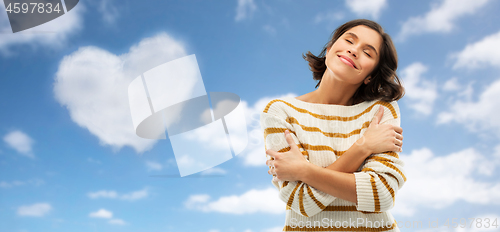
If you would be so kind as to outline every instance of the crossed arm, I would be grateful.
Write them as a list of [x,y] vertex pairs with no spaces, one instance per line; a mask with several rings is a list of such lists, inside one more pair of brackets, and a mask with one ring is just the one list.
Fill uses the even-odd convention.
[[[272,180],[280,183],[280,197],[292,208],[306,216],[311,216],[323,209],[336,198],[344,199],[356,203],[358,210],[367,211],[384,211],[393,206],[395,192],[400,188],[406,179],[401,169],[402,163],[398,162],[396,153],[386,151],[400,151],[402,143],[402,129],[394,123],[379,124],[383,111],[379,111],[376,118],[372,122],[363,137],[359,140],[332,164],[325,168],[320,167],[310,163],[306,160],[294,141],[296,135],[285,133],[286,141],[291,149],[286,152],[277,152],[271,149],[265,152],[273,158],[265,163],[272,167],[268,173],[275,175]],[[361,172],[355,172],[363,162],[366,162]],[[312,206],[306,204],[306,198],[317,204]],[[379,200],[377,194],[390,197]],[[296,204],[296,194],[301,200]],[[374,154],[383,152],[382,154]]]

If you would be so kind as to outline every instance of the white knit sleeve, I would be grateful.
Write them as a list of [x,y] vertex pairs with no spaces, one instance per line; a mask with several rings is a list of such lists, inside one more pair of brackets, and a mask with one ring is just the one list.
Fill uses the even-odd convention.
[[[291,209],[300,214],[307,217],[310,217],[320,212],[337,198],[321,191],[320,191],[309,185],[300,181],[280,181],[278,182],[272,181],[272,183],[279,191],[279,196],[287,205],[287,209]],[[271,113],[262,112],[260,118],[261,126],[264,132],[265,149],[271,149],[280,152],[285,152],[290,150],[290,147],[287,142],[284,133],[287,128],[291,133],[293,139],[308,160],[307,153],[301,145],[295,133],[293,126],[281,116]],[[274,111],[271,108],[269,112]]]
[[[399,158],[399,155],[395,152],[383,152],[385,153],[372,154],[366,159],[361,171],[354,173],[356,182],[357,200],[356,206],[358,211],[378,212],[390,210],[394,205],[396,193],[404,184],[406,180],[403,168],[404,164]],[[400,115],[399,108],[396,102],[391,102],[393,110],[392,112],[388,107],[384,107],[385,111],[380,124],[391,124],[396,126],[400,126]],[[394,113],[397,115],[395,118]]]

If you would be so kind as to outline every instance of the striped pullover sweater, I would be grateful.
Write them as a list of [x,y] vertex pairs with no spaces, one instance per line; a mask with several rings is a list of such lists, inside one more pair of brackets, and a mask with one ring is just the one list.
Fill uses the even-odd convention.
[[[396,193],[402,187],[406,180],[403,168],[404,164],[394,151],[370,155],[354,174],[356,183],[357,199],[355,203],[338,198],[318,190],[300,181],[272,181],[273,185],[279,190],[279,196],[286,204],[286,219],[283,231],[399,231],[395,220],[388,210],[394,206]],[[261,114],[260,119],[261,126],[264,132],[265,149],[272,149],[279,152],[285,152],[291,150],[284,136],[284,131],[288,129],[299,148],[308,161],[320,167],[326,167],[333,163],[363,135],[381,104],[385,110],[380,124],[400,125],[400,114],[397,102],[367,101],[351,106],[311,103],[305,102],[292,97],[285,97],[270,101]]]

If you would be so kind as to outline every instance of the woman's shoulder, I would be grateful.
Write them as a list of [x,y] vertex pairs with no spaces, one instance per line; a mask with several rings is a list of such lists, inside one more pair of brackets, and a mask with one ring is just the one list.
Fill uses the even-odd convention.
[[285,97],[274,98],[274,99],[269,100],[262,111],[262,113],[273,114],[271,115],[280,116],[286,116],[290,110],[291,107],[294,107],[292,98],[294,97],[285,96]]
[[400,111],[399,106],[397,101],[391,101],[389,102],[381,100],[374,100],[370,105],[375,112],[378,111],[378,107],[372,107],[380,105],[383,106],[384,112],[381,122],[382,123],[387,120],[400,120],[401,114],[400,116]]

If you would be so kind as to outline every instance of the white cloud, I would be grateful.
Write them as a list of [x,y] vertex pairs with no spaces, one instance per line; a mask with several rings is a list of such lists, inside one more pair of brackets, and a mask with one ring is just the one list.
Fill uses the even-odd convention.
[[500,44],[500,32],[488,36],[479,41],[472,44],[468,44],[462,51],[451,55],[451,57],[457,59],[453,67],[454,69],[461,68],[465,68],[472,69],[490,66],[496,68],[500,67],[500,46],[497,45]]
[[30,185],[39,186],[45,183],[44,182],[44,181],[40,179],[31,179],[33,180],[24,181],[20,181],[16,180],[8,182],[6,181],[1,181],[0,183],[0,187],[3,188],[11,188],[17,186]]
[[16,150],[19,154],[32,158],[34,158],[34,154],[32,152],[32,148],[34,141],[33,139],[23,132],[19,130],[16,130],[11,132],[4,136],[3,140],[7,143],[8,146]]
[[452,78],[448,80],[447,80],[443,86],[443,90],[448,91],[456,91],[460,89],[461,89],[461,85],[458,82],[457,78]]
[[398,36],[400,39],[404,39],[411,35],[414,35],[426,33],[446,33],[452,31],[455,27],[454,23],[460,18],[464,16],[474,14],[490,0],[476,0],[472,1],[468,0],[443,0],[438,4],[433,4],[432,9],[423,16],[413,17],[409,18],[406,22],[403,23],[401,30]]
[[285,212],[285,204],[279,199],[277,190],[274,187],[262,190],[257,190],[253,189],[246,192],[241,195],[224,196],[214,201],[210,201],[210,196],[205,194],[199,195],[191,195],[185,203],[185,206],[190,209],[198,210],[204,212],[215,212],[233,214],[269,213],[270,214],[281,214]]
[[108,221],[109,224],[116,225],[125,225],[127,224],[124,220],[120,219],[112,219]]
[[104,218],[109,219],[113,217],[113,213],[112,212],[102,208],[95,212],[91,212],[89,215],[89,217],[100,218]]
[[12,33],[12,32],[4,4],[0,4],[0,31],[2,38],[0,41],[0,53],[7,55],[14,53],[11,48],[12,46],[21,45],[27,45],[33,47],[39,46],[40,45],[52,48],[59,48],[65,45],[69,37],[78,32],[83,28],[83,13],[85,10],[84,4],[81,0],[72,10],[61,16],[53,20],[38,26],[16,33]]
[[138,153],[151,149],[157,140],[139,138],[135,133],[128,103],[128,86],[131,81],[143,72],[166,62],[185,56],[186,52],[183,43],[174,39],[164,32],[153,37],[146,38],[130,48],[128,53],[117,56],[97,47],[89,46],[80,48],[71,54],[64,57],[60,63],[55,77],[54,90],[56,100],[62,105],[68,109],[71,119],[80,126],[89,130],[89,132],[99,138],[101,145],[110,145],[116,151],[124,146],[129,146],[135,149]]
[[159,163],[154,161],[146,161],[145,163],[147,167],[148,171],[155,171],[162,170],[163,166]]
[[102,191],[92,192],[87,194],[89,198],[93,199],[102,198],[111,198],[113,199],[118,197],[118,194],[114,191],[100,190]]
[[417,112],[422,115],[430,115],[432,112],[434,103],[437,98],[438,93],[437,90],[437,85],[433,82],[426,80],[422,75],[426,72],[428,68],[424,65],[417,62],[412,64],[405,68],[402,72],[402,76],[403,82],[405,89],[405,100],[409,102],[408,106]]
[[246,19],[252,17],[253,13],[257,10],[257,7],[254,1],[252,0],[238,0],[238,5],[236,9],[236,12],[235,21],[241,21]]
[[147,189],[142,189],[144,190],[135,191],[127,194],[123,194],[120,198],[120,199],[125,200],[133,201],[147,197],[149,194]]
[[52,209],[51,205],[47,203],[36,203],[32,205],[21,206],[17,208],[17,214],[20,216],[25,216],[40,217],[44,216],[49,213]]
[[110,219],[108,221],[108,223],[112,225],[124,225],[128,224],[128,223],[121,219],[115,218],[113,218],[113,212],[110,211],[103,208],[102,208],[97,211],[89,213],[89,217],[96,218]]
[[145,189],[132,192],[125,194],[119,194],[115,191],[111,190],[103,190],[95,192],[91,192],[87,194],[88,197],[92,199],[106,198],[113,199],[117,199],[124,200],[133,201],[147,197],[149,194],[149,192],[146,187]]
[[387,5],[387,1],[385,0],[345,0],[345,3],[348,8],[359,16],[369,16],[375,19],[379,17],[381,10]]
[[98,11],[101,13],[103,21],[109,25],[114,24],[119,17],[120,15],[118,10],[116,6],[118,4],[112,0],[100,0],[102,1],[98,1]]
[[490,182],[484,181],[480,178],[475,178],[475,176],[492,176],[495,169],[500,166],[500,149],[497,149],[497,155],[492,157],[487,157],[481,154],[476,150],[472,148],[465,149],[461,151],[441,156],[435,156],[431,150],[426,148],[412,151],[409,155],[400,154],[400,157],[405,163],[406,176],[408,181],[398,193],[395,206],[391,212],[401,215],[412,216],[419,209],[425,208],[438,209],[447,207],[459,201],[464,201],[472,204],[495,205],[500,204],[500,182]]
[[487,86],[486,89],[480,95],[477,101],[467,100],[457,100],[453,102],[447,111],[441,112],[438,116],[438,124],[454,122],[464,124],[469,129],[474,132],[491,132],[500,138],[500,122],[497,117],[500,113],[500,79]]

